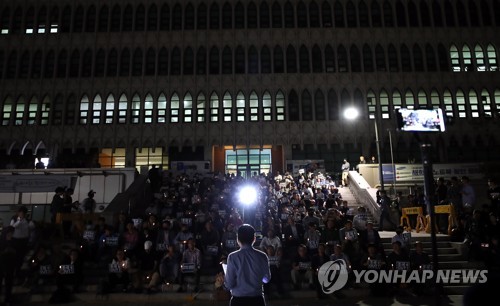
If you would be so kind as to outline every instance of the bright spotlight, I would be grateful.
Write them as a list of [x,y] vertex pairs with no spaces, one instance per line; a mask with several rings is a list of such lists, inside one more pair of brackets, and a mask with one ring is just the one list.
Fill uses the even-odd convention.
[[255,203],[257,199],[257,191],[254,187],[250,186],[244,186],[239,192],[239,200],[242,204],[247,205],[249,205]]
[[344,113],[344,117],[349,120],[353,120],[357,118],[359,114],[358,110],[357,109],[353,107],[348,107],[350,108],[345,109]]

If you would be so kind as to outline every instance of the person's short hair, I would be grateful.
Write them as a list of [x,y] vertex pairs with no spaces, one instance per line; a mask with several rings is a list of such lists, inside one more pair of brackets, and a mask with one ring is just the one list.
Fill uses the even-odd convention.
[[28,211],[26,207],[25,206],[21,206],[18,210],[18,212],[22,212],[26,215]]
[[395,240],[397,241],[392,242],[392,245],[395,245],[396,244],[400,246],[400,248],[402,244],[400,243],[402,242]]
[[239,243],[249,245],[247,244],[252,244],[255,238],[255,231],[254,227],[249,224],[242,224],[238,229],[237,235]]

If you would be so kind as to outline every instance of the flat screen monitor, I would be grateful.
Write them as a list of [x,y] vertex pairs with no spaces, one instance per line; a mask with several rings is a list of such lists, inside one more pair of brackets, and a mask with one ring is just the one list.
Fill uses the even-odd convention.
[[445,132],[445,119],[443,113],[441,109],[411,109],[401,108],[397,109],[396,113],[398,124],[399,129],[403,131],[416,132]]

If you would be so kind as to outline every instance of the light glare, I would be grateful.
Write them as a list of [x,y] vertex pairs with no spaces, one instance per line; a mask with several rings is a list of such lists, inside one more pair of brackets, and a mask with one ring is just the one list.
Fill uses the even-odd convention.
[[239,193],[239,199],[241,203],[245,205],[249,205],[255,203],[257,199],[257,192],[255,188],[251,186],[246,186],[242,188]]
[[344,117],[349,120],[353,120],[357,118],[359,114],[358,110],[357,109],[353,107],[348,107],[350,108],[345,109],[344,113]]

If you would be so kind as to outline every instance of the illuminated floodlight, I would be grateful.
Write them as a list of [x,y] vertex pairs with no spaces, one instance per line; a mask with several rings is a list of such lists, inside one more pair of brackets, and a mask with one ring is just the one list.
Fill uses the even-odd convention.
[[239,195],[238,196],[241,203],[248,206],[256,202],[257,198],[257,191],[254,187],[250,186],[245,186],[239,191]]
[[357,118],[359,114],[359,112],[356,108],[352,107],[348,107],[350,108],[345,109],[344,114],[343,113],[344,117],[345,118],[349,120],[353,120]]

